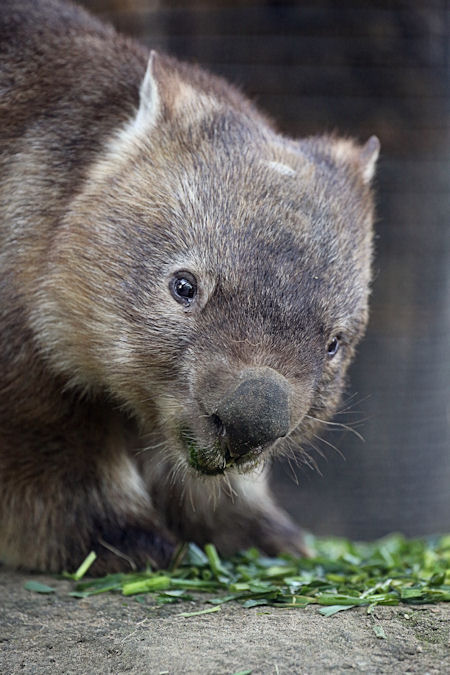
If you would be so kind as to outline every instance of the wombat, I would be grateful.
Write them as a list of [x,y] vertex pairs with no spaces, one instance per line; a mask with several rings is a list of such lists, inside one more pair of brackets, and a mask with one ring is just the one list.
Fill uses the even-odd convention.
[[0,16],[0,224],[0,556],[6,564],[38,570],[72,569],[91,550],[98,552],[94,573],[168,564],[179,541],[213,542],[224,555],[253,544],[271,555],[281,550],[305,553],[301,531],[275,503],[266,484],[269,458],[299,449],[337,407],[349,362],[366,325],[371,272],[373,200],[370,184],[380,146],[375,136],[363,145],[330,135],[294,140],[278,134],[274,126],[245,96],[221,79],[162,54],[150,53],[72,4],[49,0],[3,0]]

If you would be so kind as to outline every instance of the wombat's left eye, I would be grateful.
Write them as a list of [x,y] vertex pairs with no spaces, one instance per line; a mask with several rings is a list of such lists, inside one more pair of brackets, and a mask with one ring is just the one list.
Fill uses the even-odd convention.
[[174,299],[181,304],[188,306],[191,304],[194,299],[197,292],[197,283],[195,278],[189,271],[180,271],[175,273],[169,284],[169,288]]
[[327,353],[328,357],[333,357],[337,352],[339,348],[340,342],[340,340],[339,336],[334,336],[330,341],[327,346]]

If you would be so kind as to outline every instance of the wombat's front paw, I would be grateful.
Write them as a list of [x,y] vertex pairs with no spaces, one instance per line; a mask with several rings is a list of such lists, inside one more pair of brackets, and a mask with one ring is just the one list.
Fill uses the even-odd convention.
[[109,573],[122,572],[127,572],[144,569],[149,566],[154,569],[164,569],[169,567],[176,545],[174,538],[166,532],[155,530],[146,530],[133,526],[122,529],[108,528],[103,531],[101,535],[97,536],[92,544],[92,548],[98,556],[95,562],[89,570],[90,575],[98,576]]
[[288,517],[283,515],[282,520],[273,519],[265,516],[258,521],[254,537],[256,546],[269,555],[276,555],[283,552],[304,557],[312,557],[313,553],[311,549],[305,544],[304,531],[293,523]]

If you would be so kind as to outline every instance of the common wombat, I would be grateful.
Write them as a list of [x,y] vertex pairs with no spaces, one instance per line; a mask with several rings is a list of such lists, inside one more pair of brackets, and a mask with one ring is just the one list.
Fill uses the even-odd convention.
[[270,457],[299,447],[336,408],[349,362],[366,324],[370,274],[373,207],[370,185],[380,145],[374,136],[362,147],[349,140],[326,136],[295,141],[282,136],[246,98],[222,80],[167,56],[148,52],[73,5],[50,0],[3,0],[0,15],[0,127],[1,131],[0,242],[0,551],[3,562],[35,569],[59,570],[77,565],[92,548],[98,552],[97,573],[147,564],[166,565],[178,540],[213,541],[224,554],[254,544],[269,553],[304,550],[300,531],[271,498],[263,469]]

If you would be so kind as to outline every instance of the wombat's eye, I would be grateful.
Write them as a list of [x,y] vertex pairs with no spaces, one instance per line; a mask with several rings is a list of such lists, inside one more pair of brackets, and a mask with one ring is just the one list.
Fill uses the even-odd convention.
[[334,357],[337,352],[339,348],[340,340],[339,336],[334,336],[330,341],[327,346],[327,353],[328,357]]
[[197,292],[197,283],[195,278],[189,271],[180,271],[175,273],[169,283],[169,288],[174,299],[181,304],[188,306],[191,304]]

